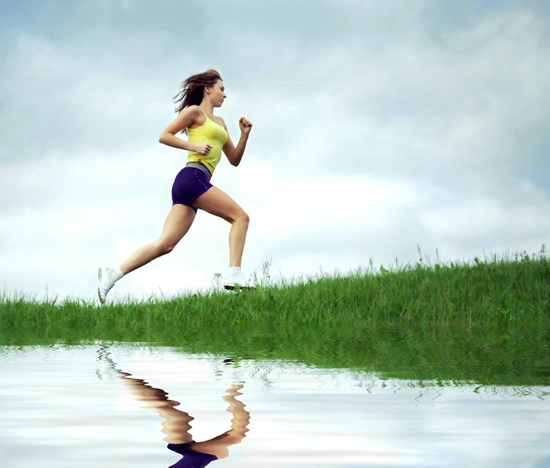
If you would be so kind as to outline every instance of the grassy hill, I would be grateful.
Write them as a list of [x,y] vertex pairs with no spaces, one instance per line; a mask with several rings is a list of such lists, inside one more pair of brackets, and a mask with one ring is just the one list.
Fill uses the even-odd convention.
[[425,265],[421,263],[397,270],[359,271],[347,276],[313,278],[301,283],[282,283],[237,293],[209,292],[180,296],[162,300],[132,301],[101,306],[78,300],[31,302],[23,298],[0,298],[0,345],[19,346],[57,343],[74,344],[105,342],[117,342],[172,346],[187,352],[229,355],[237,359],[284,359],[324,367],[351,368],[380,372],[387,377],[426,379],[461,380],[520,385],[550,385],[550,262],[543,248],[539,255],[522,254],[506,259],[475,260],[471,264]]

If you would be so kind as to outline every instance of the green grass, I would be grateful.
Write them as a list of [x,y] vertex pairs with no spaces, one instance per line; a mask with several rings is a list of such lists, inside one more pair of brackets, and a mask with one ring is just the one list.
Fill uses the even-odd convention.
[[358,271],[350,275],[311,278],[301,282],[277,284],[239,293],[204,292],[161,300],[157,298],[99,306],[75,299],[38,301],[30,301],[22,297],[0,298],[0,345],[40,345],[54,343],[124,342],[174,346],[186,352],[226,354],[244,358],[292,360],[323,367],[357,368],[382,372],[387,376],[422,379],[473,380],[482,382],[533,385],[550,384],[550,262],[543,247],[539,255],[517,254],[511,258],[475,259],[472,263],[426,264],[422,258],[414,265]]
[[37,301],[29,301],[22,297],[10,298],[6,296],[0,298],[0,327],[4,330],[42,330],[48,327],[93,329],[97,327],[124,325],[132,327],[180,326],[184,324],[209,325],[215,323],[236,324],[267,322],[279,325],[320,324],[328,326],[352,326],[365,323],[401,323],[408,322],[443,325],[457,324],[466,325],[492,324],[504,321],[539,321],[548,323],[550,316],[550,261],[543,248],[538,255],[521,254],[512,259],[492,259],[481,261],[476,258],[472,264],[426,265],[419,263],[392,271],[382,267],[378,272],[363,270],[350,275],[312,278],[303,282],[285,283],[232,294],[212,291],[164,299],[153,298],[145,301],[129,301],[101,306],[74,299]]

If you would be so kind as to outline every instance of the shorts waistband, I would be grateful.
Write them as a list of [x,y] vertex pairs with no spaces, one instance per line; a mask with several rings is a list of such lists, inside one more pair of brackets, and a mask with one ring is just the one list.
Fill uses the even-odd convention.
[[186,165],[186,167],[192,167],[200,170],[204,172],[208,179],[209,181],[211,177],[211,174],[207,167],[203,164],[199,162],[188,162]]

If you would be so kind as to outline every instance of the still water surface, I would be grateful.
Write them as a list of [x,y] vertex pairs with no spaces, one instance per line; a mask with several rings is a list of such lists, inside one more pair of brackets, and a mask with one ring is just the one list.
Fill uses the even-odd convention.
[[239,467],[486,467],[537,468],[550,467],[550,387],[523,387],[479,386],[474,383],[430,382],[379,379],[376,374],[316,368],[288,362],[258,361],[232,362],[231,358],[183,354],[170,348],[148,348],[133,346],[94,346],[10,348],[0,356],[0,466],[8,468],[37,467],[130,467],[134,468]]

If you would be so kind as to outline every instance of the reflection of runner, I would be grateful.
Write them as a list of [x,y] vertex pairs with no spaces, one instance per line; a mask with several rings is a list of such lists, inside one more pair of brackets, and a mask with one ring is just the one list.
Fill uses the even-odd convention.
[[102,349],[98,352],[100,360],[109,363],[110,371],[114,373],[139,401],[143,401],[147,403],[146,407],[153,409],[166,420],[162,422],[162,432],[167,435],[164,439],[168,444],[169,449],[183,456],[183,458],[169,468],[202,468],[215,460],[225,458],[229,455],[228,447],[240,443],[248,431],[247,426],[250,421],[250,415],[245,409],[245,405],[235,398],[243,387],[244,382],[234,382],[222,398],[230,404],[227,410],[233,415],[230,429],[217,437],[201,442],[195,442],[189,432],[191,428],[190,422],[194,419],[189,413],[174,408],[181,403],[168,399],[168,395],[164,390],[152,387],[142,379],[131,378],[129,374],[116,369],[106,350]]

